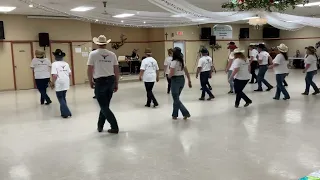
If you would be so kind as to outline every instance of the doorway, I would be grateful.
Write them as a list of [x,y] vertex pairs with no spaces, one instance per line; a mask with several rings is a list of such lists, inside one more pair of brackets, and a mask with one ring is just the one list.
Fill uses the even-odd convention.
[[[70,48],[71,43],[62,43],[54,42],[52,43],[51,44],[51,49],[53,52],[57,49],[61,49],[66,55],[64,58],[64,61],[68,63],[72,72],[72,76],[70,80],[70,84],[73,85],[74,85],[74,72],[73,61],[71,52],[72,52]],[[54,62],[54,58],[52,54],[52,52],[51,51],[51,56],[52,62]]]
[[12,51],[14,70],[15,80],[15,84],[16,90],[23,90],[32,89],[35,87],[34,84],[34,79],[32,70],[30,66],[32,60],[32,56],[33,52],[32,51],[32,47],[31,43],[14,43],[13,41],[12,46]]

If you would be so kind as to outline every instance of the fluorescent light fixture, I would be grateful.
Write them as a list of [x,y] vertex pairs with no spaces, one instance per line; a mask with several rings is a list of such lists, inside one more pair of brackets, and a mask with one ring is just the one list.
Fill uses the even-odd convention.
[[125,21],[121,20],[121,24],[122,23]]
[[93,9],[96,7],[88,7],[84,6],[81,6],[71,9],[71,11],[82,12],[88,11]]
[[186,17],[188,15],[186,14],[173,14],[175,15],[171,15],[171,17],[179,18],[180,17]]
[[32,8],[34,7],[33,4],[30,4],[29,7]]
[[100,20],[96,19],[95,22],[98,22]]
[[252,16],[254,17],[249,17],[244,19],[244,20],[257,19],[261,17],[256,16]]
[[315,6],[319,6],[320,4],[320,2],[310,2],[312,3],[302,4],[296,5],[299,7],[306,7]]
[[145,24],[146,24],[146,21],[142,22]]
[[132,14],[125,13],[121,14],[119,14],[112,17],[116,18],[124,18],[133,16],[136,14]]
[[17,8],[15,7],[1,6],[0,7],[0,12],[9,12],[14,10],[15,9]]

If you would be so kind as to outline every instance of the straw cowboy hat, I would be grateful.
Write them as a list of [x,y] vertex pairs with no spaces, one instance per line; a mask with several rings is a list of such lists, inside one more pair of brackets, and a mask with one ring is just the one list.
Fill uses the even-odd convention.
[[241,50],[238,48],[233,51],[234,54],[243,53],[246,51],[242,50]]
[[287,53],[288,52],[288,48],[285,44],[281,44],[278,46],[277,47],[280,52]]
[[152,52],[151,48],[146,48],[145,50],[145,54],[152,54]]
[[103,35],[98,36],[100,37],[95,37],[93,38],[93,42],[98,45],[105,45],[110,43],[111,41],[111,39],[106,40],[108,39]]
[[38,58],[43,58],[45,56],[45,52],[41,50],[36,50],[35,52],[35,56]]

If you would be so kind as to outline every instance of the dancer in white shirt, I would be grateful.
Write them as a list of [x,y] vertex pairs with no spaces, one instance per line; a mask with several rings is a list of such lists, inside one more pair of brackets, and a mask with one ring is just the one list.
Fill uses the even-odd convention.
[[165,60],[164,62],[165,76],[167,80],[168,84],[167,89],[167,94],[170,94],[171,86],[171,80],[168,76],[170,72],[170,64],[172,60],[173,50],[171,47],[169,50],[168,48],[168,56]]
[[258,83],[258,89],[253,91],[260,92],[264,91],[263,90],[262,87],[262,83],[264,83],[267,87],[267,91],[269,91],[274,88],[273,87],[273,86],[269,84],[267,80],[265,79],[265,75],[268,69],[268,65],[270,62],[270,64],[272,63],[272,59],[269,53],[267,51],[266,53],[266,48],[264,44],[259,44],[258,46],[258,50],[259,54],[258,57],[259,67],[259,71],[257,79]]
[[230,86],[230,90],[229,90],[228,94],[232,94],[234,91],[234,82],[232,78],[230,78],[233,70],[234,69],[233,62],[235,58],[234,57],[233,51],[236,49],[237,49],[237,47],[234,42],[230,42],[228,45],[228,48],[230,51],[228,58],[228,61],[225,71],[228,75],[228,81]]
[[257,83],[257,77],[256,72],[255,72],[259,65],[257,60],[259,52],[256,50],[254,45],[250,45],[249,48],[250,64],[251,70],[250,72],[252,76],[251,79],[250,84]]
[[305,92],[301,94],[304,95],[309,95],[310,86],[312,86],[315,92],[313,93],[312,94],[312,95],[316,95],[320,93],[319,89],[315,83],[313,82],[313,78],[317,73],[317,64],[316,49],[312,46],[308,46],[310,47],[306,47],[307,52],[306,50],[307,55],[304,62],[305,64],[305,69],[302,71],[307,74],[306,75],[305,79],[306,85]]
[[275,97],[272,99],[279,100],[280,98],[281,91],[283,93],[284,97],[283,99],[286,100],[290,99],[290,95],[289,94],[285,88],[284,84],[285,78],[289,72],[288,66],[289,60],[288,62],[288,57],[287,53],[288,51],[288,47],[284,44],[280,44],[277,48],[279,52],[278,54],[273,61],[273,64],[269,66],[270,69],[274,68],[273,69],[276,76],[277,86]]
[[48,105],[52,103],[51,99],[50,98],[47,94],[47,91],[48,85],[50,81],[50,73],[51,63],[49,59],[45,58],[45,52],[40,50],[36,50],[35,52],[35,56],[36,56],[32,61],[30,67],[33,69],[34,73],[35,81],[37,88],[39,91],[41,95],[40,100],[41,105],[46,104],[44,105]]

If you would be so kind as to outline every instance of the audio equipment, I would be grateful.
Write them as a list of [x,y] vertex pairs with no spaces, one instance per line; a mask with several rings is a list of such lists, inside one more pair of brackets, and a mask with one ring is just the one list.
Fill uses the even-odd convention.
[[4,28],[4,26],[3,21],[0,21],[0,40],[1,40],[5,39]]
[[211,45],[216,45],[216,36],[210,36],[209,43]]
[[49,47],[50,46],[49,33],[39,33],[39,46],[42,47]]

